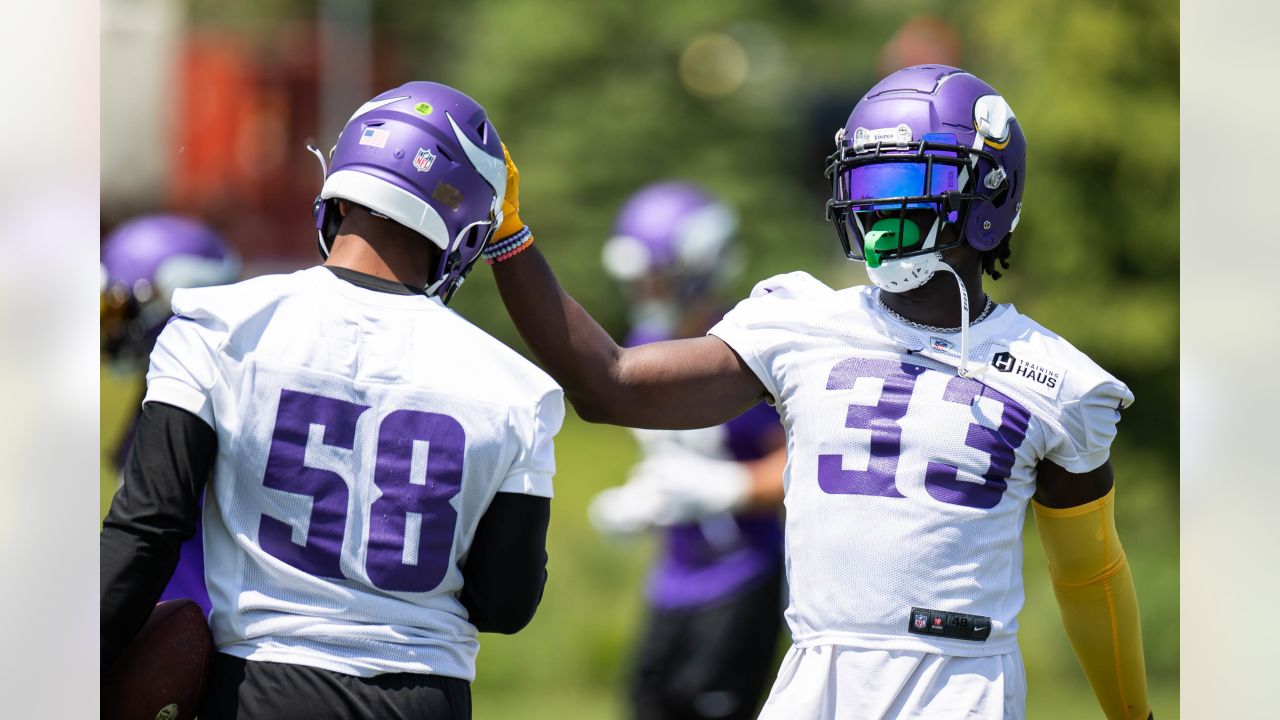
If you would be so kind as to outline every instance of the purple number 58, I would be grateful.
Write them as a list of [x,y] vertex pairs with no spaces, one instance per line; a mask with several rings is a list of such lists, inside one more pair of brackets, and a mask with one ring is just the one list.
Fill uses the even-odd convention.
[[[901,451],[902,429],[899,423],[905,416],[918,379],[928,368],[904,362],[878,359],[850,358],[835,365],[829,375],[826,388],[830,390],[852,389],[857,378],[878,378],[884,381],[879,400],[875,405],[849,405],[845,427],[871,430],[867,470],[844,470],[842,454],[823,454],[818,457],[818,482],[822,490],[830,494],[851,494],[903,498],[896,484],[898,457]],[[926,469],[925,486],[930,496],[945,503],[987,510],[998,504],[1011,473],[1015,449],[1024,441],[1029,421],[1029,412],[1010,397],[972,379],[957,376],[949,379],[942,400],[970,406],[980,397],[992,398],[1003,405],[999,427],[995,430],[977,423],[968,425],[966,445],[990,455],[990,464],[980,483],[960,480],[958,467],[930,460]]]
[[[465,431],[454,418],[442,414],[400,409],[387,415],[379,425],[373,481],[382,494],[369,506],[369,536],[364,569],[375,586],[389,591],[424,592],[437,587],[447,572],[457,515],[450,501],[461,489]],[[305,465],[305,455],[311,426],[321,426],[323,444],[347,450],[355,449],[357,420],[370,407],[342,400],[285,389],[281,393],[263,481],[264,487],[313,498],[303,545],[293,542],[291,521],[263,514],[259,527],[259,544],[265,551],[292,566],[319,577],[342,578],[341,560],[347,522],[349,487],[337,472]]]

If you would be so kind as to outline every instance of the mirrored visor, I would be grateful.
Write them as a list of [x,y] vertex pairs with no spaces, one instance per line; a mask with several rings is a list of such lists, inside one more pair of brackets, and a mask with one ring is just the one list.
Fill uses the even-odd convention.
[[[849,200],[914,197],[937,195],[958,190],[958,167],[934,164],[926,184],[927,167],[924,163],[891,162],[866,165],[849,170],[846,174],[846,188]],[[900,206],[899,202],[881,205],[856,206],[857,210],[889,209]],[[926,207],[926,204],[911,204],[907,207]]]
[[[903,203],[872,203],[865,205],[855,204],[858,199],[912,198],[938,195],[959,190],[959,168],[956,164],[932,163],[923,160],[916,162],[914,153],[911,161],[896,160],[867,163],[852,168],[843,173],[844,199],[856,202],[850,209],[856,212],[901,209]],[[954,136],[947,134],[928,134],[922,139],[926,142],[956,143]],[[925,157],[956,158],[957,154],[951,151],[925,149]],[[907,203],[906,208],[926,208],[941,212],[941,208],[935,203]],[[957,219],[953,211],[946,219],[953,222]]]

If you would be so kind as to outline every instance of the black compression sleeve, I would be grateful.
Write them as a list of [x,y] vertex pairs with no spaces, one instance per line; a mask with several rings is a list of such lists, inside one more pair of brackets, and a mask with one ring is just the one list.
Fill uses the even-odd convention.
[[100,537],[101,596],[100,601],[101,673],[108,673],[118,657],[145,622],[173,572],[178,560],[180,545],[194,534],[201,492],[213,466],[217,441],[215,431],[196,415],[167,404],[152,402],[143,405],[123,474],[123,484],[114,497]]
[[546,538],[550,514],[550,498],[500,492],[495,497],[480,521],[463,569],[464,583],[460,599],[468,611],[470,620],[480,631],[512,634],[525,627],[532,618],[540,602],[547,577]]

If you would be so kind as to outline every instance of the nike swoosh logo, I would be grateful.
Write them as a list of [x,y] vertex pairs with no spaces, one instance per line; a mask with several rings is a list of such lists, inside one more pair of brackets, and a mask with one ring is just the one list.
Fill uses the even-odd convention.
[[347,124],[358,117],[371,111],[402,100],[409,99],[409,95],[377,100],[372,100],[361,105],[348,120]]
[[505,159],[501,157],[494,157],[469,139],[450,114],[446,112],[446,116],[462,149],[471,163],[495,192],[497,196],[496,207],[500,209],[505,192],[506,184],[506,172]]

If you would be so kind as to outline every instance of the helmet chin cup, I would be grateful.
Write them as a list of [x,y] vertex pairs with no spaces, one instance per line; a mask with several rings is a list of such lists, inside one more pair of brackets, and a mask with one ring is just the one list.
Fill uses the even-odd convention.
[[936,217],[922,242],[919,226],[914,222],[905,218],[888,218],[878,221],[863,237],[863,248],[868,276],[876,286],[887,292],[898,293],[915,289],[929,281],[942,261],[941,250],[899,257],[881,258],[879,253],[917,246],[927,250],[935,247],[942,222],[941,217]]
[[866,270],[870,280],[883,291],[895,293],[905,292],[920,287],[931,279],[941,263],[941,252],[884,260],[876,267],[867,266]]

